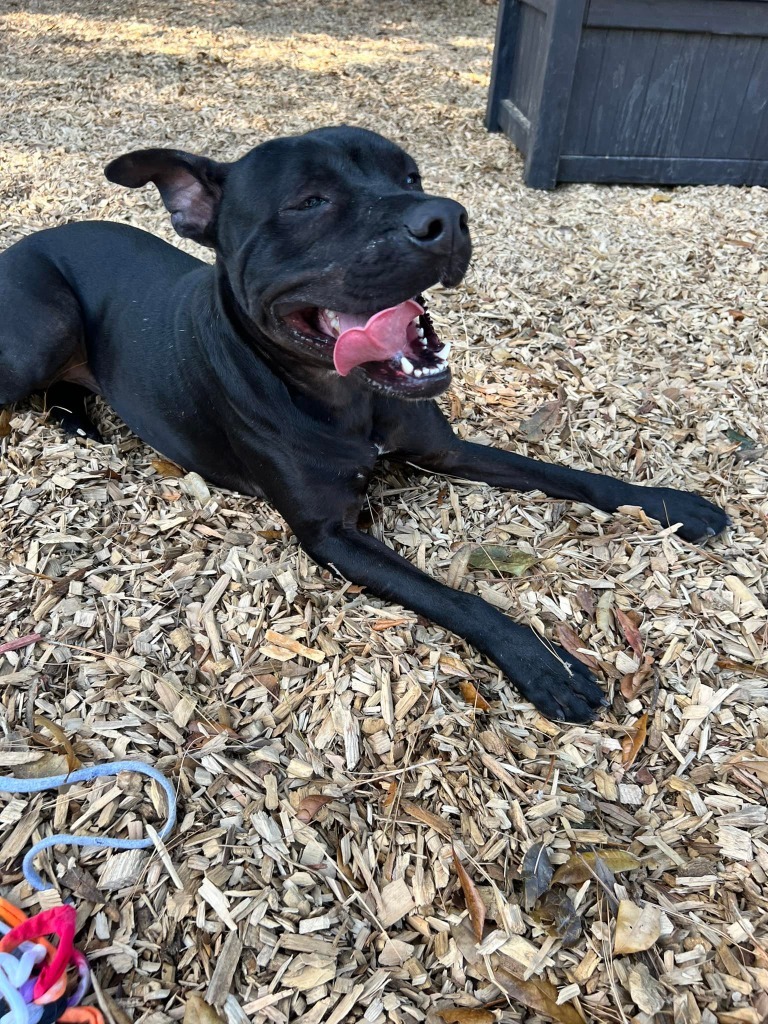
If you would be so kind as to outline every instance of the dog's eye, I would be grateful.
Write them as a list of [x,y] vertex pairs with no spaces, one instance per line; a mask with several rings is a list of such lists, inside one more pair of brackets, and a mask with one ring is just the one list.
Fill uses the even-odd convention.
[[416,172],[411,172],[406,176],[405,181],[406,186],[420,186],[421,182],[421,176]]
[[303,200],[297,205],[296,209],[303,210],[312,209],[325,204],[329,201],[321,196],[309,196]]

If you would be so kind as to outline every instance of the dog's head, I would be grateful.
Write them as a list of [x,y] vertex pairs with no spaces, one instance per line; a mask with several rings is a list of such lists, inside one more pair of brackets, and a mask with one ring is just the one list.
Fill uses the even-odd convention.
[[216,249],[223,284],[237,305],[241,320],[269,342],[274,357],[355,376],[366,385],[405,398],[426,398],[442,392],[450,381],[447,350],[432,326],[423,293],[435,284],[458,285],[467,270],[471,252],[466,210],[455,201],[425,194],[415,161],[399,147],[373,132],[340,126],[267,142],[228,165],[176,150],[150,149],[122,156],[105,168],[108,180],[134,188],[152,182],[158,187],[177,233]]

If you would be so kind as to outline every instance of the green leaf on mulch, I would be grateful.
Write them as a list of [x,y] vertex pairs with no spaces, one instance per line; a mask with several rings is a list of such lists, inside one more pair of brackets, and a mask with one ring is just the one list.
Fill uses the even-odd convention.
[[536,557],[531,554],[506,545],[480,545],[471,551],[468,563],[469,568],[506,573],[516,576],[520,576],[536,562]]

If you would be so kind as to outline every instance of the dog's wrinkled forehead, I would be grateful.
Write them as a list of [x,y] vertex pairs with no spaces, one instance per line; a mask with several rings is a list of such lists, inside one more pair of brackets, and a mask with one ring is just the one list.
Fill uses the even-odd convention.
[[408,174],[417,173],[416,163],[403,149],[376,133],[363,129],[347,127],[334,127],[314,130],[302,135],[271,140],[254,149],[235,165],[236,172],[247,175],[252,188],[256,188],[262,195],[266,192],[274,197],[313,184],[332,184],[343,180],[346,184],[359,187],[362,181],[373,187],[396,187]]

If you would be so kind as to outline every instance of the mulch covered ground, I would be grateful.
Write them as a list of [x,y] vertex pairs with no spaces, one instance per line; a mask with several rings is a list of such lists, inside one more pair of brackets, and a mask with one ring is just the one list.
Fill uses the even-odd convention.
[[[152,762],[175,781],[181,805],[179,827],[159,854],[102,855],[59,848],[40,861],[46,877],[78,904],[81,944],[93,956],[102,1006],[113,1023],[205,1019],[199,993],[230,1022],[484,1022],[525,1019],[757,1024],[768,1015],[768,656],[766,652],[768,196],[762,189],[573,186],[542,194],[522,187],[520,158],[507,141],[482,129],[496,10],[476,0],[400,2],[8,2],[0,35],[0,232],[3,246],[38,228],[83,218],[117,218],[174,239],[155,192],[128,193],[106,183],[101,168],[110,158],[136,147],[173,145],[228,160],[270,136],[345,121],[379,129],[415,153],[429,189],[457,197],[470,208],[477,256],[464,286],[431,297],[439,328],[454,344],[455,383],[444,402],[461,434],[568,464],[699,490],[727,507],[734,526],[701,550],[629,510],[612,518],[579,505],[383,468],[370,493],[370,528],[431,574],[474,592],[595,660],[614,704],[593,727],[556,726],[538,716],[488,662],[447,632],[319,572],[266,503],[194,485],[99,409],[106,444],[75,441],[47,424],[39,405],[21,405],[0,420],[0,643],[37,633],[39,641],[0,655],[0,768],[39,774],[127,756]],[[20,856],[35,836],[66,828],[134,837],[163,819],[161,795],[131,776],[51,795],[0,800],[0,883],[9,897],[32,911],[39,905],[20,877]],[[478,545],[511,550],[521,575],[475,566]]]

